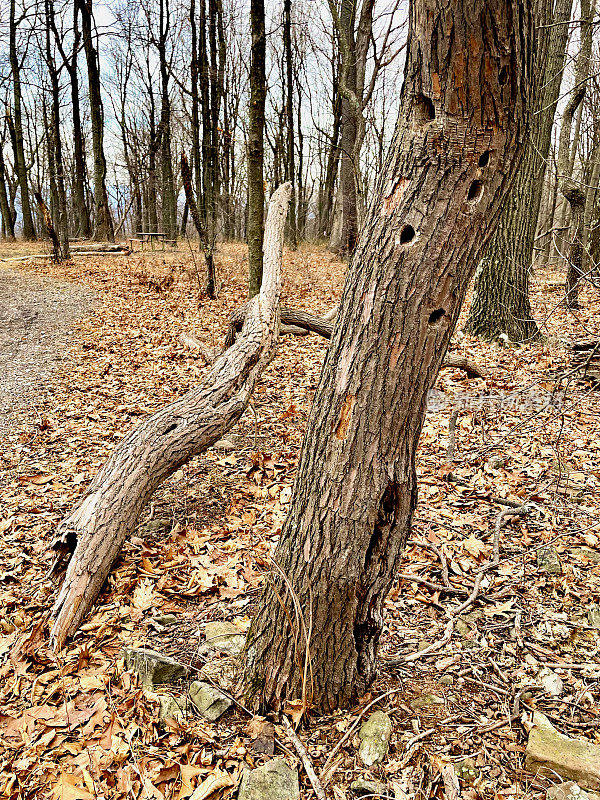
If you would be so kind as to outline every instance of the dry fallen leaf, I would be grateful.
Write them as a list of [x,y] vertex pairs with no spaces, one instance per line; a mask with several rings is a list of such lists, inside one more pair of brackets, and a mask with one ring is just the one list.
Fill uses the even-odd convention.
[[80,780],[73,774],[62,772],[57,782],[52,789],[52,800],[94,800],[94,795],[88,791],[88,789],[80,785]]

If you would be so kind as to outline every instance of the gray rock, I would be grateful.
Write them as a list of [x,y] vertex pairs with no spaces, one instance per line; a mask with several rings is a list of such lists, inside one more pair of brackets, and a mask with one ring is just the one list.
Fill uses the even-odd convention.
[[562,567],[555,545],[546,545],[548,546],[540,547],[537,551],[537,563],[539,571],[543,572],[550,575],[562,574]]
[[160,720],[173,719],[180,722],[184,720],[185,698],[177,699],[169,695],[157,695],[160,702],[159,717]]
[[575,781],[569,781],[548,788],[546,794],[547,800],[589,800],[589,796]]
[[239,655],[244,647],[245,641],[245,635],[233,624],[229,622],[212,622],[205,625],[204,631],[206,638],[200,649],[200,653],[205,653],[211,650],[216,650],[231,655]]
[[127,669],[136,673],[142,686],[146,689],[152,689],[155,685],[172,683],[185,677],[188,673],[188,669],[173,659],[156,651],[148,649],[125,648],[123,652]]
[[386,785],[378,781],[373,780],[366,777],[361,777],[350,783],[350,788],[353,793],[360,797],[366,795],[388,795],[388,790]]
[[368,718],[362,725],[359,732],[359,737],[361,741],[359,749],[359,755],[364,763],[368,766],[382,762],[388,751],[391,734],[391,723],[389,717],[383,711],[376,711],[368,717]]
[[189,692],[190,698],[201,714],[206,719],[210,721],[214,721],[223,715],[232,705],[232,701],[224,694],[216,688],[207,683],[199,681],[195,681],[190,685]]
[[410,701],[410,707],[416,710],[431,706],[442,705],[445,703],[444,699],[433,694],[425,693]]
[[299,800],[300,795],[299,788],[298,771],[290,768],[282,758],[277,758],[269,761],[265,764],[255,769],[245,771],[242,776],[237,800]]
[[596,629],[600,629],[600,605],[591,605],[588,610],[587,615],[587,619],[590,626]]
[[600,746],[581,739],[573,739],[558,732],[544,715],[536,711],[533,716],[533,726],[529,733],[526,751],[526,769],[531,773],[554,778],[558,776],[576,781],[582,788],[596,790],[600,789]]

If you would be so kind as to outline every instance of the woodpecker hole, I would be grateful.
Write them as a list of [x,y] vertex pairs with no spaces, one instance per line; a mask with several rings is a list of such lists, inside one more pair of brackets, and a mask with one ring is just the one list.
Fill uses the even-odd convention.
[[467,198],[467,202],[474,205],[480,201],[483,195],[484,187],[482,182],[478,180],[474,180],[471,184],[468,191]]
[[490,158],[490,151],[486,149],[480,156],[478,160],[478,164],[480,168],[484,168],[489,164]]
[[416,96],[415,101],[415,115],[416,121],[420,124],[425,124],[435,119],[436,115],[434,104],[431,98],[421,93]]
[[414,240],[415,236],[415,232],[414,228],[410,225],[405,225],[402,230],[400,234],[399,241],[401,245],[406,245],[410,243]]
[[445,316],[446,312],[444,308],[440,308],[432,312],[429,317],[429,325],[435,325]]

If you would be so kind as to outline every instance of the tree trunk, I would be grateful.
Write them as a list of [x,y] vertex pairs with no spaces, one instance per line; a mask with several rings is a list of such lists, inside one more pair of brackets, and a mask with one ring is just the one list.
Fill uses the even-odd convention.
[[60,243],[60,258],[67,261],[70,257],[69,250],[69,219],[68,215],[63,155],[60,126],[60,94],[59,73],[52,53],[50,33],[54,28],[54,5],[53,0],[45,0],[46,26],[46,62],[50,79],[52,104],[51,117],[51,123],[48,133],[48,144],[52,151],[56,185],[57,212],[56,217],[57,224],[55,226]]
[[536,0],[533,4],[540,37],[534,73],[534,100],[537,113],[534,117],[531,139],[512,191],[507,199],[496,231],[478,268],[474,284],[472,304],[466,326],[468,332],[487,340],[507,340],[518,342],[537,340],[540,335],[531,310],[529,298],[529,282],[538,216],[543,188],[543,176],[550,149],[553,121],[560,91],[571,12],[572,0],[558,0],[554,15],[547,0]]
[[100,73],[98,53],[94,45],[92,29],[92,0],[76,0],[81,16],[83,41],[88,73],[90,116],[92,132],[92,138],[94,169],[94,191],[95,223],[94,238],[99,241],[114,241],[113,225],[106,186],[106,161],[104,151],[104,114],[101,94]]
[[217,359],[202,384],[149,418],[130,432],[118,446],[69,516],[60,525],[54,547],[58,551],[57,562],[61,563],[75,549],[70,559],[64,580],[53,609],[55,620],[51,636],[52,645],[60,650],[67,636],[74,633],[97,597],[125,538],[134,529],[142,509],[155,489],[177,469],[220,439],[240,417],[248,405],[256,381],[269,361],[278,336],[283,236],[291,187],[285,183],[272,198],[265,235],[265,276],[259,295],[252,301],[243,331],[237,342]]
[[11,125],[11,133],[13,144],[15,168],[18,179],[21,197],[21,208],[23,223],[23,237],[28,240],[36,240],[36,234],[33,221],[28,183],[28,174],[25,156],[23,134],[22,111],[22,96],[19,57],[18,57],[16,36],[18,27],[23,18],[16,19],[15,0],[10,0],[9,21],[9,59],[12,76],[13,88],[13,116],[11,120],[7,109],[7,116]]
[[265,194],[264,189],[263,165],[264,151],[263,137],[265,122],[266,78],[266,42],[264,0],[251,0],[250,13],[252,42],[251,49],[250,80],[250,95],[247,150],[248,174],[248,219],[247,226],[249,285],[249,296],[253,297],[260,290],[263,266],[263,221]]
[[575,73],[575,84],[570,98],[565,108],[562,119],[557,164],[560,191],[569,205],[571,216],[571,226],[570,239],[566,254],[567,266],[567,274],[565,283],[566,301],[568,308],[578,308],[578,284],[583,273],[584,237],[585,233],[584,218],[586,195],[582,186],[572,178],[580,125],[576,124],[575,137],[571,148],[571,129],[576,112],[578,121],[586,91],[586,85],[590,72],[590,61],[592,49],[593,18],[595,3],[588,0],[581,0],[581,48],[577,58]]
[[3,237],[8,240],[13,241],[15,238],[14,223],[11,211],[8,195],[6,188],[6,169],[2,149],[3,143],[0,139],[0,211],[2,219],[2,223]]
[[86,170],[80,110],[78,66],[78,56],[81,36],[78,24],[78,5],[74,2],[73,13],[73,23],[74,37],[71,57],[70,61],[65,61],[69,74],[71,93],[73,136],[74,173],[73,180],[73,204],[76,234],[85,238],[89,238],[91,234],[91,225],[89,211],[85,196]]
[[[296,180],[295,169],[295,146],[293,100],[293,67],[292,42],[291,0],[284,0],[283,38],[286,70],[286,90],[285,103],[286,125],[286,146],[287,154],[285,166],[285,179],[295,184]],[[288,218],[288,241],[291,248],[296,249],[297,243],[296,191],[294,191],[290,202]]]
[[529,5],[518,0],[413,0],[410,5],[408,49],[399,121],[356,251],[349,267],[335,329],[309,419],[291,507],[274,559],[275,569],[263,593],[247,639],[245,684],[251,705],[280,708],[287,699],[300,698],[324,712],[351,703],[373,681],[385,598],[398,571],[417,498],[415,457],[429,393],[442,362],[472,274],[512,183],[528,133],[535,28]]

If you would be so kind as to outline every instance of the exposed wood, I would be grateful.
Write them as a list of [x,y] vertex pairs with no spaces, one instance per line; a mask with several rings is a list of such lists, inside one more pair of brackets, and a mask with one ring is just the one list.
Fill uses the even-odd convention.
[[59,650],[68,636],[74,633],[97,597],[126,537],[135,527],[142,509],[155,489],[178,468],[220,439],[240,417],[248,405],[256,381],[269,360],[278,336],[283,235],[291,188],[288,182],[279,188],[271,200],[265,232],[265,269],[260,293],[250,302],[241,337],[217,359],[203,382],[180,399],[157,412],[132,430],[117,447],[74,509],[60,524],[53,547],[57,552],[54,572],[68,561],[65,577],[53,608],[54,625],[51,634],[52,646]]

